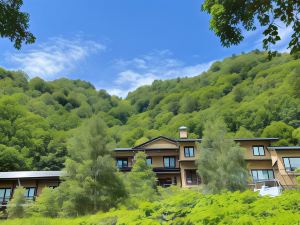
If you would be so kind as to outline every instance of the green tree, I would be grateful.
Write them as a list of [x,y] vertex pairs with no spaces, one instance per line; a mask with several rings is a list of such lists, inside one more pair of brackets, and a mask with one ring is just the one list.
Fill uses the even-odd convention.
[[26,201],[25,194],[25,190],[22,186],[18,186],[15,190],[13,196],[13,197],[8,203],[7,207],[8,217],[11,218],[20,218],[24,217],[25,213],[24,209]]
[[300,127],[296,129],[295,129],[292,134],[294,141],[295,139],[295,144],[300,145]]
[[281,139],[277,142],[277,145],[289,145],[289,143],[292,143],[292,134],[294,129],[293,127],[288,125],[281,121],[273,121],[270,125],[265,128],[262,133],[262,137],[276,137]]
[[241,126],[238,130],[235,135],[235,138],[253,138],[254,136],[252,132],[245,128],[246,127]]
[[126,175],[126,180],[128,183],[128,190],[130,194],[130,195],[135,201],[146,200],[150,201],[154,199],[156,195],[156,174],[152,171],[152,166],[147,164],[146,155],[144,152],[139,152],[135,154],[135,162],[130,173],[129,172],[127,177]]
[[[288,47],[291,51],[291,54],[296,53],[300,50],[300,44],[299,40],[300,36],[300,25],[299,18],[300,2],[297,0],[276,0],[264,1],[256,0],[252,1],[242,0],[237,1],[205,0],[202,6],[202,10],[207,12],[211,15],[210,22],[210,28],[220,39],[223,46],[227,47],[239,44],[244,38],[242,27],[243,28],[248,31],[252,31],[257,29],[257,24],[263,27],[265,27],[263,32],[264,38],[262,42],[265,50],[271,50],[271,45],[275,45],[281,38],[279,32],[279,24],[283,24],[283,26],[292,28],[293,32],[290,37],[290,41]],[[271,52],[269,51],[269,56],[272,56]]]
[[245,165],[244,154],[244,149],[232,140],[227,138],[227,128],[225,124],[222,120],[218,119],[213,122],[209,121],[205,124],[204,135],[200,147],[201,154],[197,162],[198,168],[198,172],[201,177],[202,181],[205,186],[206,191],[215,193],[226,189],[231,191],[244,190],[247,184],[248,173]]
[[12,147],[8,147],[0,144],[0,163],[1,161],[0,167],[0,171],[16,171],[29,169],[28,168],[26,164],[26,160],[22,154],[19,151]]
[[28,27],[29,29],[29,14],[24,12],[20,11],[23,1],[21,0],[2,0],[0,3],[0,36],[3,37],[9,38],[11,42],[13,42],[15,48],[20,49],[23,42],[30,44],[35,42],[35,38],[33,34],[29,32]]
[[47,188],[44,188],[41,194],[37,197],[35,203],[28,207],[28,209],[24,211],[26,211],[26,214],[33,216],[54,217],[56,217],[59,215],[60,207],[59,209],[58,198],[58,190],[56,187],[55,189],[46,187]]
[[79,129],[74,134],[73,138],[70,139],[68,149],[70,156],[67,160],[65,170],[67,174],[66,180],[60,185],[59,190],[61,194],[61,204],[64,215],[71,216],[81,215],[89,213],[94,213],[100,210],[107,210],[115,206],[123,200],[126,195],[125,187],[121,179],[117,173],[115,163],[112,157],[112,140],[107,134],[107,128],[105,124],[100,118],[95,117],[88,121]]

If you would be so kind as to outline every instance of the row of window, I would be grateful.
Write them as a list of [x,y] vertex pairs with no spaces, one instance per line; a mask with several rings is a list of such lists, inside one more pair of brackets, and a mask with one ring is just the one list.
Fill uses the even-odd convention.
[[[0,188],[0,204],[6,202],[8,202],[11,197],[12,193],[12,188]],[[25,192],[24,195],[27,199],[33,200],[36,194],[36,188],[34,187],[27,187]]]
[[[175,168],[176,166],[176,157],[174,156],[165,156],[167,157],[163,157],[164,167],[167,168]],[[119,158],[117,159],[116,160],[116,164],[118,168],[127,168],[128,166],[128,158]],[[147,157],[147,163],[148,165],[152,165],[152,157]]]
[[[283,157],[283,160],[286,171],[293,171],[300,167],[300,157]],[[163,157],[164,168],[175,168],[176,166],[176,157],[174,156]],[[128,166],[128,158],[120,158],[116,160],[117,167],[120,168],[127,168]],[[185,154],[189,155],[189,157],[192,157],[194,152],[193,149],[193,148],[188,147],[186,151],[185,150]],[[147,163],[148,165],[152,165],[152,157],[147,157]],[[262,175],[261,174],[262,172],[259,172],[260,174],[257,174],[258,172],[254,172],[255,174],[256,175],[252,177],[264,176]],[[261,150],[259,147],[257,150],[257,152],[258,154]]]

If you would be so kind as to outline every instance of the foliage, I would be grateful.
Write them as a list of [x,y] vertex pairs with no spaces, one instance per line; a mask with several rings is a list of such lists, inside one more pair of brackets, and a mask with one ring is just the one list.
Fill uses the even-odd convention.
[[133,210],[122,208],[103,213],[101,212],[94,215],[69,219],[63,218],[54,219],[42,217],[34,217],[23,219],[8,220],[0,222],[1,225],[38,225],[42,224],[47,225],[64,225],[105,224],[109,225],[114,224],[118,225],[125,224],[130,224],[134,225],[141,224],[171,224],[180,224],[184,225],[201,224],[212,224],[255,225],[264,224],[269,225],[276,224],[280,225],[291,224],[298,224],[300,220],[299,209],[300,191],[286,191],[280,196],[275,198],[267,197],[259,197],[257,193],[249,191],[243,192],[226,192],[214,195],[210,194],[205,195],[193,190],[176,190],[174,187],[163,189],[161,193],[161,198],[153,202],[140,201],[138,208]]
[[26,199],[24,195],[25,194],[25,190],[22,186],[18,186],[14,191],[13,197],[8,203],[7,207],[8,217],[11,218],[19,218],[24,217],[25,213],[24,207],[25,208]]
[[146,157],[147,157],[145,153],[143,152],[139,152],[135,154],[135,162],[132,168],[131,172],[127,173],[125,176],[125,181],[127,184],[128,191],[130,195],[132,201],[139,201],[143,200],[148,201],[152,201],[157,196],[156,189],[156,174],[152,171],[152,166],[147,164]]
[[107,128],[104,122],[99,117],[93,117],[75,132],[73,137],[70,139],[68,148],[70,156],[67,160],[65,170],[67,175],[64,182],[57,188],[60,194],[58,201],[62,211],[60,215],[67,216],[73,216],[82,215],[95,212],[101,210],[105,211],[117,205],[126,197],[126,193],[124,185],[121,179],[117,173],[114,161],[112,157],[112,141],[107,134]]
[[293,127],[288,125],[281,121],[275,121],[273,122],[263,130],[262,136],[267,137],[279,137],[280,139],[278,143],[278,145],[282,145],[285,146],[292,142],[292,137]]
[[20,9],[23,3],[23,0],[4,0],[0,2],[0,21],[1,27],[0,32],[0,36],[9,38],[14,44],[14,48],[20,49],[23,42],[30,44],[35,42],[35,38],[32,33],[30,33],[28,29],[29,27],[29,13],[21,12]]
[[231,191],[244,190],[247,184],[247,171],[244,158],[244,149],[240,147],[238,143],[235,143],[233,139],[228,139],[226,133],[227,129],[225,123],[221,120],[216,120],[215,122],[208,121],[205,126],[203,138],[201,144],[201,153],[197,162],[198,168],[198,172],[201,177],[202,181],[205,186],[206,191],[214,193],[219,192],[226,189]]
[[39,197],[36,198],[36,201],[25,210],[27,216],[31,215],[32,216],[36,216],[53,217],[57,217],[60,211],[58,203],[58,190],[56,187],[55,189],[51,188],[45,187]]
[[130,93],[126,99],[121,99],[115,96],[111,96],[103,90],[96,90],[90,83],[79,80],[69,80],[64,78],[52,81],[45,81],[39,78],[28,80],[27,75],[19,71],[8,71],[0,68],[0,156],[4,163],[15,159],[18,163],[10,164],[12,167],[6,167],[1,171],[14,170],[62,170],[67,154],[67,140],[72,134],[72,130],[78,127],[85,121],[94,116],[100,117],[108,126],[108,135],[114,139],[117,147],[130,147],[160,135],[172,137],[178,137],[178,127],[184,125],[189,128],[189,137],[201,137],[208,117],[214,115],[215,119],[223,118],[230,132],[238,137],[263,137],[265,131],[274,121],[286,124],[290,129],[283,135],[272,131],[267,134],[278,136],[284,140],[276,144],[294,145],[299,143],[300,111],[300,93],[299,89],[300,75],[299,61],[286,54],[274,57],[270,62],[266,58],[266,53],[257,51],[249,53],[227,58],[222,61],[215,62],[208,71],[199,76],[161,81],[156,81],[151,85],[141,87]]
[[[281,24],[286,27],[291,27],[293,31],[288,47],[291,51],[291,54],[296,53],[300,51],[300,24],[298,16],[300,9],[300,4],[298,0],[283,0],[259,1],[248,1],[244,0],[236,1],[224,1],[206,0],[202,5],[202,10],[207,12],[211,15],[210,24],[210,28],[220,39],[223,46],[228,47],[233,44],[236,45],[240,43],[244,38],[241,27],[248,31],[252,31],[257,29],[257,24],[264,28],[263,35],[265,36],[262,41],[264,50],[271,50],[271,45],[274,45],[281,40],[279,29]],[[268,56],[272,56],[271,51]]]

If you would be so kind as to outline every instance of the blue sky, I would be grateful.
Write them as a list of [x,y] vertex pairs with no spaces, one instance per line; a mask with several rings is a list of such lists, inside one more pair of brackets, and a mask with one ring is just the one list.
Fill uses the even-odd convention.
[[[189,76],[195,76],[208,69],[212,62],[222,59],[227,56],[247,52],[256,48],[261,48],[261,29],[247,34],[246,38],[240,45],[229,48],[222,47],[218,39],[209,28],[209,16],[200,10],[201,0],[90,0],[25,0],[23,10],[30,14],[30,29],[38,39],[35,44],[25,46],[20,50],[15,50],[10,42],[5,39],[0,39],[0,66],[10,69],[25,71],[31,78],[37,76],[50,80],[65,77],[73,79],[80,79],[89,81],[98,89],[104,88],[110,93],[125,97],[127,93],[142,85],[150,84],[156,79],[166,79]],[[281,29],[282,40],[278,45],[279,50],[286,46],[291,29]]]

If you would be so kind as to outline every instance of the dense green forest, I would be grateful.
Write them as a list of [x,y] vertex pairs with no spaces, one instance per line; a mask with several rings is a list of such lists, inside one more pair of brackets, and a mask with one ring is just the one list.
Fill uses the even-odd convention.
[[123,225],[127,224],[136,225],[148,225],[171,224],[175,225],[214,224],[234,224],[238,225],[243,224],[247,225],[262,224],[268,225],[275,224],[299,224],[300,219],[299,208],[299,201],[300,195],[299,191],[285,191],[280,197],[272,198],[267,196],[263,197],[259,197],[257,193],[251,191],[239,192],[224,192],[216,195],[209,194],[205,195],[195,190],[183,189],[179,190],[175,187],[158,190],[161,195],[154,201],[150,202],[140,200],[137,208],[132,209],[123,206],[117,209],[112,209],[108,212],[100,212],[96,214],[82,217],[72,218],[54,218],[34,216],[29,218],[3,220],[0,224],[7,225],[94,225],[98,224],[107,225]]
[[135,145],[159,135],[177,137],[177,130],[180,125],[188,126],[191,137],[201,137],[204,125],[208,119],[222,117],[226,123],[232,136],[241,137],[278,137],[282,139],[276,144],[285,145],[291,145],[300,144],[300,59],[295,59],[286,53],[275,57],[269,61],[265,52],[254,51],[249,53],[230,57],[214,63],[208,71],[196,77],[154,81],[152,85],[140,87],[136,91],[129,93],[128,97],[124,99],[109,95],[105,90],[96,90],[92,84],[79,80],[70,80],[63,78],[52,81],[45,81],[39,78],[29,79],[23,72],[0,69],[0,171],[33,169],[37,170],[57,170],[62,168],[67,152],[66,140],[74,134],[74,130],[86,119],[96,115],[104,120],[109,128],[109,133],[118,147],[127,147]]

